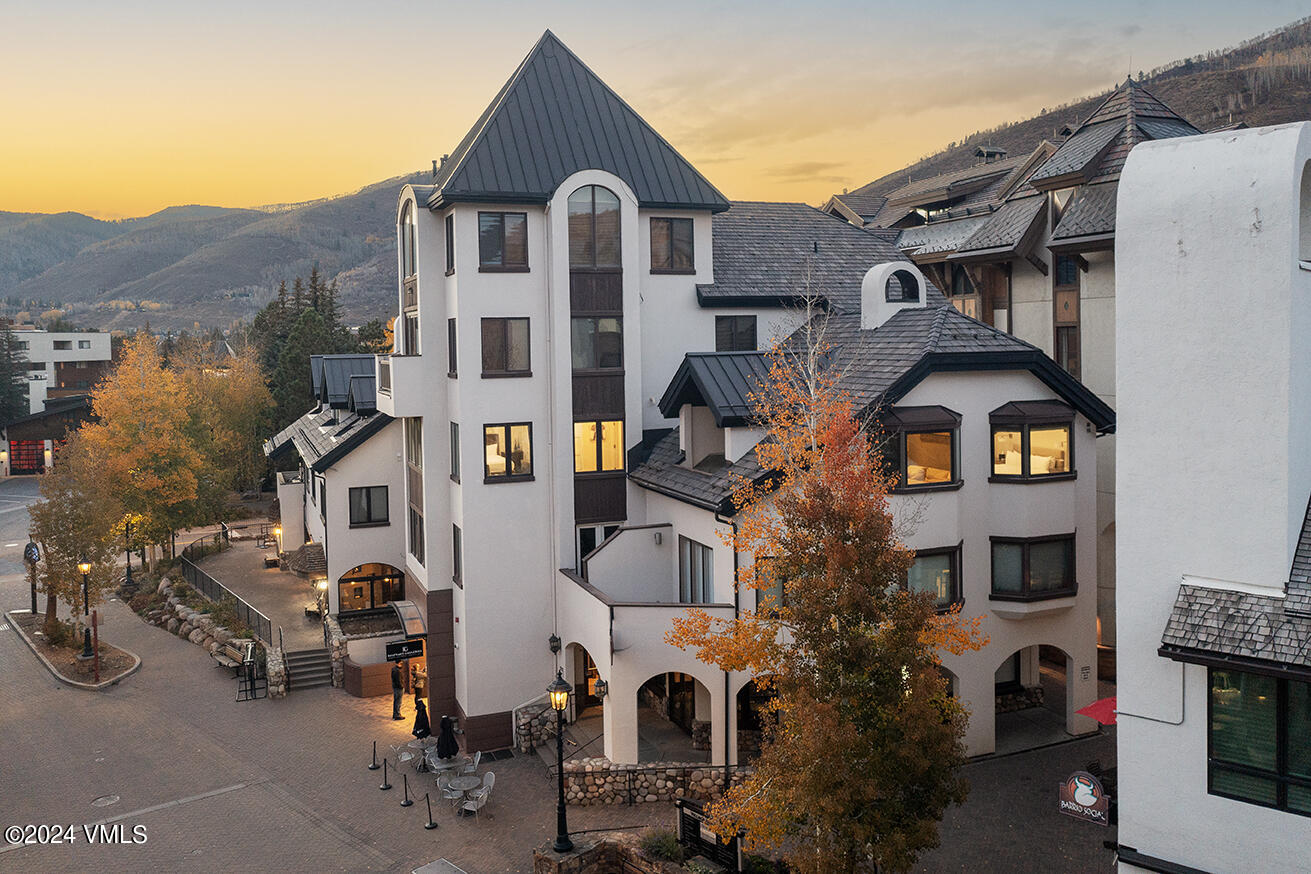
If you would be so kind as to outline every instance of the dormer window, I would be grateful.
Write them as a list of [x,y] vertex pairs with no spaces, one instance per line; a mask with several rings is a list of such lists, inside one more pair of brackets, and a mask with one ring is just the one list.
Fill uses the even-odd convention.
[[919,281],[913,274],[906,270],[896,270],[888,279],[885,286],[885,300],[889,303],[896,303],[919,302],[921,298]]
[[896,490],[909,490],[959,487],[961,483],[958,442],[960,415],[942,406],[896,407],[882,417],[881,423],[888,436],[885,446],[885,458],[897,481]]

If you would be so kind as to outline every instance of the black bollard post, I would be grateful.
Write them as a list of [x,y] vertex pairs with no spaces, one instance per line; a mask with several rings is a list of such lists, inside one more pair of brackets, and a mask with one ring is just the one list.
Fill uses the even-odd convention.
[[384,758],[382,767],[383,773],[383,782],[378,788],[383,791],[392,789],[391,785],[388,781],[388,760]]
[[431,802],[429,793],[425,793],[425,801],[427,806],[428,820],[424,827],[427,830],[431,830],[436,828],[439,826],[432,820]]
[[410,799],[408,791],[408,775],[403,773],[404,799],[400,804],[400,806],[405,807],[412,806],[414,802]]
[[380,766],[377,760],[376,751],[376,739],[372,745],[372,757],[371,764],[367,766],[369,770],[377,770]]

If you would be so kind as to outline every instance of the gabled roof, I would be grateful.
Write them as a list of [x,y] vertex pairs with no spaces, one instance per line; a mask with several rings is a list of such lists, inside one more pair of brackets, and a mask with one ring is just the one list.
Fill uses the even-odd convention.
[[901,251],[914,256],[917,263],[934,260],[933,256],[945,256],[957,250],[963,243],[989,223],[990,215],[983,215],[930,223],[903,230],[897,240],[897,246]]
[[911,182],[889,193],[887,198],[889,205],[900,207],[924,206],[960,198],[986,187],[1024,163],[1027,158],[1027,154],[987,163],[976,164],[966,168],[942,173]]
[[744,481],[756,482],[769,474],[760,466],[755,450],[747,452],[742,458],[711,471],[696,470],[682,465],[683,454],[679,447],[679,429],[675,428],[656,442],[646,459],[632,468],[629,478],[639,486],[715,512],[731,515],[736,512],[731,500],[734,489]]
[[665,418],[676,418],[684,403],[697,403],[709,407],[719,428],[745,426],[753,415],[754,405],[751,399],[767,381],[769,365],[766,355],[758,351],[742,352],[687,353],[658,404]]
[[375,356],[368,355],[334,354],[311,356],[312,382],[316,396],[322,402],[334,407],[344,409],[348,406],[351,378],[357,375],[373,376],[375,372]]
[[1038,195],[1008,200],[977,230],[957,247],[956,254],[961,258],[1004,257],[1019,254],[1045,224],[1046,200]]
[[265,455],[276,460],[293,451],[308,468],[320,472],[326,471],[342,458],[361,445],[393,420],[390,416],[376,412],[366,415],[353,413],[337,421],[338,413],[329,409],[308,412],[264,444]]
[[619,176],[630,186],[642,207],[727,210],[728,200],[556,37],[549,30],[545,32],[468,133],[436,173],[427,206],[437,210],[456,202],[545,203],[565,178],[583,169],[601,169]]
[[874,221],[888,200],[885,196],[852,192],[832,196],[823,208],[823,211],[862,225]]
[[1067,205],[1052,234],[1050,243],[1055,248],[1059,248],[1061,243],[1068,243],[1092,237],[1113,234],[1115,229],[1118,181],[1084,186],[1079,189]]
[[376,412],[376,376],[373,372],[368,374],[352,374],[349,379],[348,400],[348,409],[355,413],[365,414]]
[[[807,291],[821,298],[831,308],[844,311],[859,311],[862,276],[876,264],[905,259],[885,238],[859,229],[845,221],[802,203],[734,202],[729,210],[713,217],[713,247],[714,283],[697,285],[697,297],[701,307],[792,306],[803,304]],[[930,295],[942,296],[935,288]]]

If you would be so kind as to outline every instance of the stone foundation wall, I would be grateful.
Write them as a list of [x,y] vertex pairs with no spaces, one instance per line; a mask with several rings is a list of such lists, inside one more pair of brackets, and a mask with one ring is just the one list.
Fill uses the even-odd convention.
[[[580,806],[618,804],[627,803],[630,797],[635,802],[671,801],[681,796],[706,801],[717,798],[724,792],[724,768],[703,763],[685,763],[665,762],[634,765],[616,764],[603,757],[593,757],[565,761],[565,794],[567,803]],[[744,777],[744,771],[734,768],[731,779],[734,785]]]
[[740,762],[742,754],[747,753],[757,753],[761,751],[763,734],[760,730],[739,729],[737,733],[737,746]]
[[1044,701],[1044,693],[1041,686],[1027,687],[1017,692],[996,695],[995,713],[1007,713],[1042,706]]
[[515,710],[515,749],[521,753],[532,753],[535,749],[554,737],[555,714],[547,700],[533,704],[526,705]]
[[711,725],[710,721],[694,720],[691,725],[691,747],[695,750],[707,750],[711,749],[711,736],[710,738]]
[[266,669],[268,688],[268,694],[270,698],[285,698],[287,694],[287,672],[283,650],[276,648],[271,648],[267,651],[266,662]]
[[344,683],[344,665],[347,654],[347,640],[336,618],[330,615],[325,618],[325,624],[327,628],[328,646],[331,659],[332,671],[331,685],[335,688],[341,688]]

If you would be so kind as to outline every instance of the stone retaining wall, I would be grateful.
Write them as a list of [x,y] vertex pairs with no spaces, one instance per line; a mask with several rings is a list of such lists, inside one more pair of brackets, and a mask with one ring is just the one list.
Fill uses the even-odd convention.
[[283,650],[276,648],[271,648],[267,651],[266,662],[266,671],[268,687],[268,694],[270,698],[286,698],[288,687],[286,666]]
[[325,620],[329,643],[328,647],[331,659],[332,673],[331,685],[335,688],[341,688],[344,683],[344,664],[348,654],[348,642],[335,616],[328,615]]
[[[216,623],[209,615],[187,606],[173,591],[175,581],[165,577],[161,582],[158,590],[165,598],[165,607],[149,610],[142,616],[145,620],[193,643],[212,655],[224,644],[239,636],[227,628]],[[281,692],[276,694],[272,671],[273,657],[271,650],[266,650],[270,697],[283,697],[286,693],[285,670],[280,686]],[[257,641],[257,646],[263,645]]]
[[[703,763],[658,762],[633,765],[616,764],[604,757],[591,757],[565,761],[565,794],[567,803],[580,806],[618,804],[627,803],[631,795],[633,802],[672,801],[680,796],[704,801],[717,798],[724,792],[724,768]],[[733,769],[731,779],[734,785],[746,775],[741,769]]]
[[554,735],[554,712],[547,701],[526,705],[516,710],[515,745],[517,751],[524,754],[530,754],[538,747],[548,742]]
[[1007,713],[1042,706],[1044,702],[1044,689],[1040,686],[1024,688],[1020,691],[997,695],[995,705],[995,713]]
[[693,720],[691,724],[691,748],[695,750],[711,750],[711,722],[704,720]]

